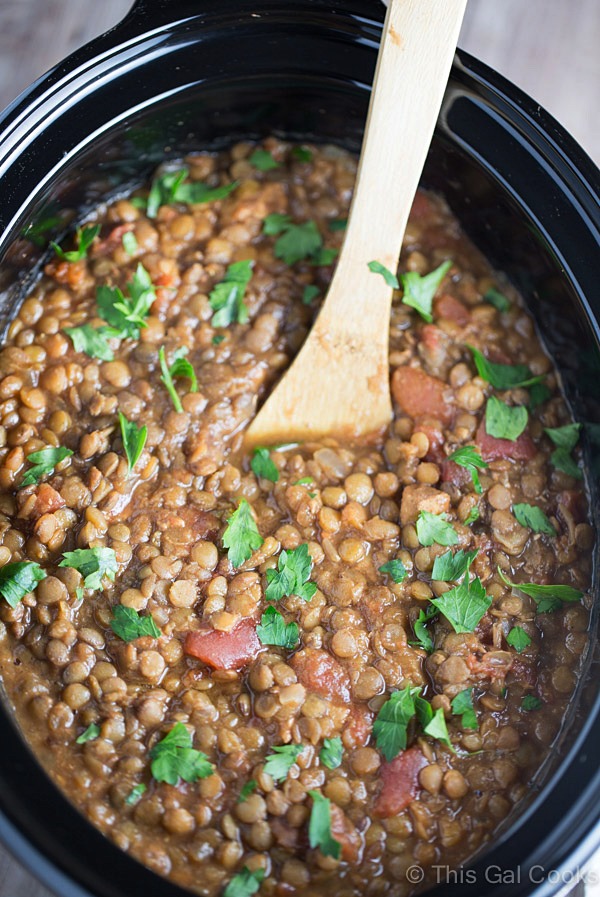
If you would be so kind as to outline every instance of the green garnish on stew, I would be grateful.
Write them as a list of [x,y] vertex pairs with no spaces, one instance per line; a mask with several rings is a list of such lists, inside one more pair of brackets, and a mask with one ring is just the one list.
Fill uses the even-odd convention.
[[82,228],[77,227],[76,234],[77,249],[65,252],[58,244],[53,241],[49,242],[56,254],[61,259],[70,262],[76,262],[86,258],[88,250],[100,231],[100,224],[86,226]]
[[122,339],[128,338],[139,339],[140,330],[147,326],[146,322],[150,309],[156,298],[156,293],[149,274],[143,265],[139,263],[131,282],[127,284],[128,295],[124,295],[118,287],[111,287],[104,285],[97,288],[96,295],[99,316],[108,323],[109,328],[103,329],[104,334]]
[[533,695],[529,694],[523,697],[521,705],[522,709],[528,712],[534,711],[540,709],[542,705],[542,701],[537,697]]
[[261,618],[260,622],[256,628],[256,632],[261,644],[266,645],[278,646],[291,650],[295,648],[299,642],[299,626],[294,622],[286,623],[283,616],[278,610],[271,606],[266,609]]
[[438,289],[445,276],[452,266],[452,262],[448,260],[440,265],[437,269],[424,276],[412,271],[401,274],[400,279],[404,292],[402,303],[414,308],[427,323],[433,321],[432,312],[433,300]]
[[399,282],[397,276],[384,265],[380,262],[376,260],[368,262],[368,267],[370,271],[381,275],[388,286],[395,289],[399,289]]
[[135,235],[132,231],[128,231],[123,234],[122,240],[122,244],[123,248],[127,253],[128,255],[133,256],[137,252],[138,248],[138,243]]
[[330,856],[337,860],[341,853],[341,844],[331,835],[331,817],[330,800],[324,797],[314,789],[307,792],[313,801],[309,823],[309,843],[312,849],[318,848],[323,856]]
[[450,546],[458,543],[458,537],[452,525],[446,521],[448,516],[446,513],[437,514],[424,510],[419,512],[416,524],[417,535],[420,543],[424,546],[428,547],[436,543],[443,546]]
[[487,400],[486,411],[486,432],[492,437],[516,441],[526,428],[528,421],[528,412],[526,406],[509,406],[493,395]]
[[469,526],[478,520],[480,516],[480,512],[478,506],[473,506],[470,510],[467,516],[464,521],[464,526]]
[[270,152],[262,148],[256,148],[248,158],[248,162],[259,171],[265,172],[280,167],[280,163],[275,160]]
[[443,708],[439,707],[434,711],[430,703],[418,695],[415,699],[415,704],[416,714],[425,734],[439,741],[448,747],[455,754],[455,750],[450,739],[444,714]]
[[474,446],[469,445],[458,448],[448,456],[449,460],[466,469],[471,473],[472,480],[476,494],[482,494],[482,489],[478,473],[478,469],[486,469],[489,465],[481,456]]
[[264,447],[256,447],[253,451],[253,455],[251,461],[251,468],[257,477],[261,477],[275,483],[279,480],[279,471],[272,459],[268,448]]
[[468,688],[456,694],[451,703],[451,707],[453,714],[461,717],[461,724],[463,728],[472,729],[478,729],[478,723],[475,711],[473,701],[473,688]]
[[516,653],[521,653],[530,645],[532,640],[522,627],[518,626],[514,626],[509,632],[506,637],[506,642],[518,652]]
[[332,232],[337,232],[346,230],[348,218],[339,218],[337,219],[330,219],[328,222],[328,229]]
[[307,163],[312,161],[313,155],[311,150],[306,147],[300,146],[294,146],[291,151],[291,154],[299,161]]
[[387,701],[381,707],[373,725],[373,732],[377,747],[388,762],[392,760],[407,747],[407,738],[408,726],[416,714],[415,699],[422,689],[408,685],[402,689],[392,693]]
[[167,172],[155,178],[152,183],[147,202],[146,213],[149,218],[155,218],[161,205],[169,205],[177,202],[185,204],[196,204],[205,203],[226,198],[238,185],[237,181],[213,188],[201,182],[184,182],[190,171],[186,167],[175,171]]
[[272,746],[272,752],[266,758],[264,766],[264,771],[272,777],[276,782],[280,782],[287,778],[288,772],[304,749],[304,745],[300,744],[286,744],[288,745]]
[[332,264],[340,252],[336,247],[322,247],[314,253],[310,260],[310,263],[315,266],[326,266]]
[[341,737],[324,738],[323,745],[319,753],[319,760],[323,765],[332,770],[339,767],[342,764],[343,750]]
[[128,421],[121,411],[119,413],[119,421],[123,445],[127,459],[129,474],[133,470],[143,451],[147,438],[147,426],[138,427],[134,422]]
[[272,213],[265,218],[263,224],[263,234],[268,235],[280,235],[274,245],[274,255],[290,266],[301,260],[318,258],[318,254],[323,247],[323,240],[315,222],[311,220],[296,225],[289,216],[278,213]]
[[556,428],[544,428],[544,431],[549,437],[556,447],[551,456],[550,460],[554,467],[560,470],[576,479],[583,479],[583,474],[570,454],[578,443],[581,426],[579,422]]
[[241,499],[238,507],[227,520],[227,525],[222,538],[224,547],[228,549],[228,558],[234,568],[241,566],[263,543],[263,539],[259,532],[249,504],[246,499]]
[[198,382],[192,364],[184,357],[188,350],[185,346],[174,352],[172,364],[168,365],[166,359],[164,345],[159,351],[159,362],[161,370],[161,380],[169,393],[176,412],[183,413],[183,408],[180,397],[175,388],[174,380],[179,377],[190,379],[190,392],[194,393],[198,391]]
[[528,366],[524,365],[510,365],[490,362],[476,347],[466,344],[472,354],[479,376],[498,390],[506,390],[523,387],[527,387],[541,382],[545,375],[533,376]]
[[139,785],[134,786],[125,799],[125,805],[132,806],[137,804],[147,789],[146,785],[142,783],[137,784]]
[[67,458],[73,455],[72,450],[62,447],[49,447],[32,453],[27,456],[27,461],[33,465],[25,474],[20,485],[23,487],[39,483],[42,477],[53,473],[57,465]]
[[152,777],[159,782],[165,782],[172,785],[177,785],[180,779],[190,783],[212,775],[214,771],[212,764],[204,753],[193,748],[192,737],[182,722],[177,722],[165,737],[154,745],[150,752]]
[[105,576],[109,581],[114,581],[118,566],[115,551],[107,546],[88,549],[78,549],[64,553],[63,559],[58,566],[63,567],[69,567],[77,570],[83,578],[83,587],[95,590],[102,589],[102,581]]
[[225,339],[225,335],[221,334],[216,334],[218,335],[213,336],[211,342],[213,345],[217,346],[221,344]]
[[430,605],[426,610],[420,609],[418,618],[413,622],[413,630],[415,635],[416,641],[408,643],[423,649],[430,654],[434,648],[434,644],[433,639],[427,628],[427,624],[438,615],[437,609]]
[[93,723],[88,726],[86,730],[76,738],[76,744],[83,744],[89,741],[95,740],[99,736],[100,732],[100,728],[97,724]]
[[523,526],[529,528],[536,533],[542,533],[553,536],[557,535],[556,530],[549,520],[547,516],[541,508],[525,503],[513,504],[513,513],[518,522]]
[[454,582],[459,580],[469,569],[471,564],[478,553],[478,549],[468,552],[466,552],[461,549],[454,554],[449,550],[440,556],[435,558],[432,573],[432,580],[446,582]]
[[266,572],[267,584],[265,595],[267,601],[277,601],[287,596],[296,595],[305,601],[310,601],[317,590],[316,584],[309,581],[312,569],[313,562],[306,543],[303,543],[293,550],[283,550],[279,556],[277,569],[270,568]]
[[93,328],[90,324],[85,324],[80,326],[71,328],[64,328],[64,332],[69,336],[72,341],[75,351],[85,353],[90,357],[97,358],[104,361],[110,361],[114,360],[114,354],[111,348],[108,341],[110,334],[107,335],[104,328]]
[[265,875],[265,870],[261,868],[251,870],[244,866],[241,872],[236,874],[231,880],[223,892],[223,897],[252,897],[259,889]]
[[473,632],[484,615],[492,604],[492,599],[486,594],[485,589],[477,576],[469,583],[469,575],[467,571],[461,583],[437,598],[430,599],[431,603],[444,615],[457,633],[468,633]]
[[305,305],[310,305],[315,298],[320,294],[319,288],[315,285],[306,285],[303,290],[302,299],[302,303]]
[[162,634],[151,615],[141,615],[138,611],[133,608],[122,605],[116,605],[112,610],[113,617],[110,623],[111,628],[117,637],[128,643],[140,637],[148,636],[154,638],[159,638]]
[[258,785],[256,780],[251,779],[247,782],[246,782],[240,791],[238,798],[237,803],[241,803],[248,799],[249,796],[257,789]]
[[529,409],[533,412],[538,407],[548,400],[552,395],[551,391],[545,383],[534,383],[529,389]]
[[15,608],[22,599],[36,588],[37,583],[46,578],[47,574],[36,562],[22,561],[8,564],[0,568],[0,593],[11,607]]
[[498,573],[505,584],[529,596],[537,603],[537,613],[550,613],[560,609],[564,603],[573,603],[581,601],[584,593],[574,587],[566,585],[544,585],[533,583],[515,583],[510,581],[498,566]]
[[227,268],[224,280],[214,286],[209,295],[209,301],[214,313],[211,321],[212,327],[226,327],[233,323],[247,324],[248,318],[248,310],[243,300],[248,285],[252,276],[253,261],[249,259],[233,263]]
[[395,584],[401,583],[405,578],[407,574],[407,570],[401,559],[392,559],[379,567],[379,571],[383,573],[388,574]]
[[490,288],[483,296],[484,301],[490,304],[502,313],[507,312],[510,308],[511,303],[505,295],[495,288]]

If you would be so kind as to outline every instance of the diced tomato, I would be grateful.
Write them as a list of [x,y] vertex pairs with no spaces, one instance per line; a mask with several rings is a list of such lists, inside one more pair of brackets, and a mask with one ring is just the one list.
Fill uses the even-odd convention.
[[416,521],[421,510],[436,514],[447,513],[450,509],[451,500],[447,493],[425,484],[412,484],[404,487],[402,494],[400,516],[402,526]]
[[486,462],[501,459],[509,459],[523,461],[531,460],[536,455],[537,450],[529,434],[525,431],[514,441],[493,437],[486,432],[485,425],[485,420],[483,420],[476,433],[475,441],[481,451],[481,455]]
[[434,315],[439,318],[444,318],[453,322],[462,327],[469,323],[471,316],[469,311],[465,305],[459,300],[453,296],[447,293],[442,293],[434,302]]
[[297,675],[299,680],[309,691],[334,701],[348,703],[350,699],[350,679],[344,667],[326,651],[314,648],[307,648],[296,653],[291,659],[290,663]]
[[332,836],[341,846],[341,858],[347,862],[354,863],[358,861],[360,856],[362,844],[360,835],[356,829],[339,806],[332,802],[330,805],[330,828]]
[[420,335],[419,352],[429,372],[434,375],[443,374],[449,358],[449,349],[451,341],[447,334],[434,324],[426,324],[422,327]]
[[391,387],[394,399],[403,412],[414,419],[423,418],[435,418],[447,425],[451,423],[454,413],[454,409],[449,397],[449,390],[447,384],[418,368],[400,367],[393,372]]
[[474,654],[470,654],[465,657],[465,661],[468,667],[474,675],[495,681],[504,679],[511,668],[514,660],[514,655],[506,651],[497,650],[492,650],[487,652],[480,657]]
[[59,283],[68,285],[75,289],[80,285],[85,275],[85,268],[86,264],[85,260],[71,262],[64,260],[53,260],[44,267],[44,273],[51,277]]
[[373,713],[365,707],[356,706],[352,708],[342,734],[342,739],[346,747],[351,749],[365,746],[368,742],[371,734],[373,721]]
[[380,768],[380,777],[383,784],[375,805],[375,813],[381,817],[385,818],[396,815],[406,808],[417,796],[420,790],[419,779],[419,772],[429,763],[418,748],[414,747],[401,753],[390,762],[382,764]]
[[254,620],[243,619],[229,632],[208,628],[187,633],[184,643],[184,653],[197,658],[216,670],[236,670],[243,667],[257,656],[261,648],[261,644],[256,633],[256,624]]
[[38,488],[35,502],[32,512],[32,517],[37,518],[47,513],[51,513],[65,506],[65,501],[59,493],[51,486],[47,483],[42,483]]
[[441,466],[441,481],[447,483],[451,483],[459,487],[467,485],[471,480],[471,475],[467,469],[458,465],[453,461],[446,459]]
[[90,256],[97,257],[109,254],[122,245],[122,240],[125,233],[132,231],[135,226],[133,222],[128,223],[123,223],[112,228],[104,238],[94,241],[90,250]]

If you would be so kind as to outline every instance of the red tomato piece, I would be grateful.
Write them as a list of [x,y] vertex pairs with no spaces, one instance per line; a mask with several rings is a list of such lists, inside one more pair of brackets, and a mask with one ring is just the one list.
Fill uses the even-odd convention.
[[477,430],[475,441],[481,451],[482,458],[487,462],[500,459],[510,459],[520,461],[530,460],[536,455],[537,450],[529,434],[525,431],[514,441],[491,436],[486,432],[484,419]]
[[355,706],[351,711],[344,727],[342,738],[345,746],[351,749],[366,746],[369,740],[371,734],[373,721],[373,713],[365,707]]
[[31,515],[32,517],[37,518],[47,513],[51,513],[65,506],[65,501],[59,493],[51,486],[47,483],[43,483],[38,487],[36,498]]
[[299,680],[309,691],[331,700],[346,703],[350,702],[350,679],[344,667],[326,651],[319,649],[307,648],[296,653],[291,659],[290,663],[297,675]]
[[452,321],[459,326],[464,327],[469,323],[471,316],[469,311],[465,305],[459,300],[453,296],[447,293],[442,293],[438,298],[434,300],[434,313],[435,317],[442,318]]
[[392,377],[391,387],[394,399],[403,412],[414,419],[426,417],[435,418],[447,425],[451,423],[454,413],[454,408],[449,397],[449,389],[446,383],[428,374],[421,369],[408,367],[398,367]]
[[360,835],[340,807],[331,802],[330,809],[331,835],[341,846],[341,851],[342,859],[351,863],[355,863],[359,860],[362,844]]
[[184,653],[197,658],[216,670],[236,670],[241,668],[257,656],[261,648],[261,644],[256,633],[256,622],[249,619],[243,619],[229,632],[210,629],[197,630],[187,633],[184,643]]
[[418,778],[420,771],[429,763],[418,748],[414,747],[401,753],[390,762],[381,764],[380,773],[382,787],[375,806],[375,813],[381,817],[385,818],[396,815],[406,808],[417,796],[420,790]]
[[448,482],[459,487],[467,485],[471,480],[471,475],[467,469],[457,464],[453,461],[447,459],[443,461],[441,468],[441,478],[442,482]]

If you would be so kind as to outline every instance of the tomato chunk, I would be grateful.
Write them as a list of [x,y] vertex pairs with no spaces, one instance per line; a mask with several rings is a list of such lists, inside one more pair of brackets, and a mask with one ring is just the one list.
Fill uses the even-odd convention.
[[52,513],[65,506],[65,501],[59,493],[51,486],[47,483],[43,483],[38,486],[35,502],[31,511],[31,517],[38,518],[47,513]]
[[447,293],[442,293],[434,302],[434,315],[439,318],[444,318],[453,322],[462,327],[469,323],[471,315],[466,306],[459,300],[453,296]]
[[471,480],[471,475],[467,469],[458,465],[453,461],[447,459],[443,461],[441,468],[441,478],[442,482],[448,482],[459,487],[467,485]]
[[296,653],[291,659],[290,663],[297,675],[299,680],[309,691],[334,701],[348,703],[350,699],[350,680],[348,674],[340,663],[324,650],[319,649],[307,648]]
[[383,785],[375,806],[376,814],[384,818],[396,815],[406,808],[416,797],[420,789],[418,778],[420,771],[429,763],[418,748],[414,747],[401,753],[389,763],[383,763],[380,769],[380,777]]
[[414,419],[426,417],[435,418],[446,424],[450,424],[453,418],[454,410],[449,397],[449,392],[447,384],[420,369],[408,367],[398,367],[392,377],[391,387],[394,399],[403,412]]
[[184,643],[184,653],[197,658],[216,670],[236,670],[241,668],[256,657],[262,647],[256,633],[256,622],[249,619],[243,619],[231,630],[227,632],[208,628],[187,633]]
[[359,859],[362,845],[360,835],[340,807],[331,802],[330,809],[331,833],[333,837],[341,846],[341,851],[342,859],[347,862],[356,863]]
[[509,459],[521,461],[531,460],[536,454],[537,450],[529,434],[525,431],[514,441],[491,436],[485,431],[485,419],[480,425],[476,434],[475,440],[481,451],[481,455],[486,462],[501,459]]

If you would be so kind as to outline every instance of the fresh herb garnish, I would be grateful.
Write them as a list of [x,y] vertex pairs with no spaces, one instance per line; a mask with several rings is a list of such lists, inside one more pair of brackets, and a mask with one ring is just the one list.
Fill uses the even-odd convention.
[[545,375],[533,376],[529,368],[525,365],[510,365],[490,362],[475,346],[467,345],[473,357],[479,376],[498,390],[506,390],[523,387],[531,386],[542,381]]
[[298,645],[299,639],[299,626],[294,622],[286,623],[282,614],[272,606],[266,609],[261,618],[261,622],[256,626],[256,632],[261,644],[277,646],[292,650]]
[[278,213],[272,213],[265,218],[263,224],[263,234],[268,235],[275,235],[280,234],[274,245],[274,253],[276,257],[282,259],[286,265],[292,265],[299,261],[316,257],[323,245],[323,240],[315,222],[311,220],[300,224],[294,224],[289,216]]
[[467,516],[464,521],[464,526],[469,526],[478,520],[480,516],[480,512],[478,506],[474,505],[470,510]]
[[241,803],[248,799],[249,796],[257,789],[258,785],[256,780],[251,779],[247,782],[246,782],[240,791],[238,798],[237,803]]
[[111,628],[117,637],[128,643],[140,637],[148,636],[154,638],[159,638],[162,634],[151,615],[147,615],[143,616],[133,608],[122,605],[116,605],[112,610],[113,617],[110,623]]
[[311,476],[307,476],[297,480],[293,485],[306,485],[308,486],[314,483],[314,478]]
[[463,728],[470,729],[478,729],[478,722],[473,703],[473,688],[468,688],[456,694],[451,703],[451,708],[454,715],[461,716],[461,724]]
[[272,751],[266,758],[264,766],[264,772],[270,775],[276,782],[280,782],[287,778],[288,772],[304,749],[304,745],[300,744],[286,744],[288,745],[273,746]]
[[194,749],[191,735],[182,722],[177,722],[165,737],[154,745],[150,752],[152,777],[159,782],[165,782],[172,785],[177,785],[180,779],[190,783],[209,776],[213,774],[213,767],[208,758],[203,752]]
[[529,390],[529,410],[532,412],[538,407],[548,400],[552,395],[551,391],[545,383],[534,383]]
[[312,848],[318,848],[323,856],[330,856],[338,860],[341,853],[341,844],[332,837],[331,830],[331,819],[330,800],[324,797],[314,789],[307,792],[313,801],[309,823],[309,843]]
[[319,754],[319,760],[323,765],[332,770],[339,767],[342,761],[343,751],[342,741],[340,737],[334,737],[332,738],[325,738]]
[[317,590],[316,584],[309,581],[312,569],[313,562],[306,543],[303,543],[293,550],[283,550],[279,556],[277,569],[270,569],[266,571],[267,584],[265,595],[267,601],[277,601],[287,596],[295,595],[306,601],[310,601]]
[[44,238],[48,231],[55,230],[64,223],[64,219],[60,216],[56,215],[47,217],[34,223],[29,224],[22,232],[22,236],[30,241],[35,245],[41,248],[45,246],[47,241]]
[[334,247],[322,247],[313,254],[310,261],[313,266],[326,266],[332,264],[339,254],[339,250]]
[[95,590],[102,589],[102,581],[105,576],[109,581],[114,581],[118,566],[115,551],[107,547],[86,549],[77,549],[69,552],[65,552],[59,566],[72,568],[78,571],[83,578],[83,587]]
[[310,305],[315,298],[320,294],[319,288],[315,285],[306,285],[303,290],[302,299],[302,303],[305,305]]
[[134,786],[125,799],[125,805],[132,806],[137,804],[147,789],[147,785],[141,783],[135,786]]
[[270,152],[262,148],[256,148],[248,158],[248,162],[259,171],[265,172],[280,167],[280,163],[275,160]]
[[416,712],[415,703],[416,696],[420,694],[421,689],[409,685],[400,690],[393,692],[388,700],[381,707],[373,725],[373,732],[377,747],[388,762],[392,760],[407,747],[407,735],[408,727]]
[[455,751],[450,739],[444,714],[443,708],[439,707],[434,711],[430,703],[418,695],[415,699],[415,706],[417,717],[423,729],[424,733],[446,745],[454,754]]
[[510,581],[498,566],[498,573],[505,584],[531,597],[537,603],[537,613],[549,613],[560,609],[564,603],[579,602],[583,597],[584,592],[567,585],[544,585],[533,583],[515,583]]
[[104,361],[110,361],[114,360],[114,355],[108,342],[108,337],[102,328],[95,329],[88,324],[85,324],[80,326],[71,328],[64,328],[64,332],[69,336],[72,341],[75,351],[84,353],[93,358],[97,358]]
[[128,338],[139,339],[140,330],[147,326],[146,319],[156,298],[156,293],[148,271],[139,263],[131,282],[127,284],[128,295],[124,295],[118,287],[100,286],[95,293],[99,316],[108,323],[109,328],[102,328],[103,334],[121,339]]
[[526,428],[528,420],[528,414],[526,406],[509,406],[493,395],[487,400],[486,411],[486,432],[493,437],[516,441]]
[[412,271],[402,274],[400,278],[404,292],[402,302],[413,308],[428,322],[433,321],[432,312],[433,299],[442,281],[452,265],[452,261],[446,261],[433,271],[424,276]]
[[529,694],[524,696],[522,700],[521,707],[524,711],[529,712],[534,711],[540,709],[542,705],[542,701],[537,697],[533,695]]
[[399,289],[399,282],[397,276],[384,265],[380,262],[376,260],[368,262],[368,267],[370,271],[381,275],[388,286],[394,289]]
[[555,528],[550,522],[547,516],[541,508],[525,503],[513,504],[513,513],[518,522],[523,526],[531,529],[536,533],[542,533],[553,536],[557,535]]
[[225,335],[221,334],[217,334],[212,337],[211,343],[216,346],[220,345],[225,339]]
[[506,637],[507,643],[516,650],[519,654],[529,646],[532,640],[522,627],[518,626],[514,626],[509,632]]
[[478,549],[469,552],[465,552],[461,549],[454,554],[449,550],[440,556],[435,558],[432,573],[432,580],[436,581],[451,582],[457,581],[467,572],[478,553]]
[[259,532],[249,504],[246,499],[241,499],[238,507],[227,520],[227,525],[222,538],[224,547],[228,549],[228,558],[234,568],[241,566],[263,543],[263,539]]
[[256,447],[253,451],[253,455],[251,461],[251,468],[257,477],[261,477],[275,483],[279,480],[279,471],[272,459],[268,448],[264,447]]
[[311,162],[313,157],[312,151],[305,147],[301,146],[294,146],[291,151],[292,155],[299,161],[307,163]]
[[416,524],[417,536],[421,545],[429,547],[435,543],[445,546],[450,546],[458,543],[458,537],[452,525],[446,521],[448,516],[446,513],[436,514],[422,509],[419,513]]
[[211,321],[212,327],[226,327],[233,323],[247,324],[248,318],[248,310],[243,300],[248,285],[252,276],[253,261],[248,259],[236,262],[228,266],[224,280],[214,286],[209,295],[209,301],[214,313]]
[[53,241],[49,242],[56,254],[61,259],[70,262],[77,262],[86,258],[88,250],[98,234],[100,230],[100,224],[86,226],[82,228],[77,227],[76,234],[77,249],[65,252],[58,244]]
[[544,428],[544,430],[556,447],[551,456],[550,460],[554,467],[576,479],[583,479],[582,472],[570,454],[578,442],[581,423],[573,423],[557,428]]
[[434,642],[432,637],[427,628],[427,624],[438,615],[437,609],[432,606],[428,606],[426,610],[420,610],[418,618],[413,622],[413,630],[417,641],[410,642],[410,644],[424,649],[427,653],[431,653],[434,648]]
[[462,582],[439,597],[430,600],[433,605],[444,615],[457,633],[468,633],[473,632],[484,615],[492,604],[492,599],[486,593],[480,580],[477,576],[469,583],[469,573],[466,572]]
[[223,897],[252,897],[259,889],[265,875],[265,870],[261,868],[251,870],[244,865],[241,872],[236,874],[231,880],[223,892]]
[[157,177],[153,180],[147,202],[146,213],[149,218],[155,218],[161,206],[179,202],[185,204],[198,204],[226,198],[238,185],[237,181],[214,188],[200,182],[184,182],[189,172],[187,167],[179,170],[165,173]]
[[483,459],[474,446],[469,445],[457,449],[448,456],[450,460],[469,471],[471,475],[475,491],[478,495],[482,493],[482,489],[479,477],[478,470],[488,468],[489,465]]
[[122,244],[123,248],[128,255],[132,256],[136,253],[138,249],[138,245],[136,237],[133,231],[128,231],[123,234],[122,240]]
[[383,573],[388,574],[394,583],[401,583],[405,578],[407,574],[406,567],[400,559],[392,559],[379,567],[379,571]]
[[483,296],[484,301],[492,305],[501,313],[507,312],[510,308],[510,302],[507,297],[495,288],[490,288]]
[[92,722],[83,733],[76,738],[76,744],[83,744],[89,741],[95,740],[99,736],[100,732],[100,727],[96,724]]
[[49,447],[32,453],[27,456],[27,460],[33,465],[25,474],[21,482],[21,486],[25,487],[30,485],[39,483],[42,477],[53,473],[56,466],[68,457],[73,455],[72,450],[62,447]]
[[46,578],[46,573],[36,562],[23,561],[8,564],[0,568],[0,593],[11,607],[15,608],[22,599],[36,588],[37,583]]
[[337,219],[330,219],[328,222],[328,229],[332,232],[337,232],[346,230],[348,218],[339,218]]
[[128,463],[128,470],[131,474],[143,451],[147,438],[147,426],[138,427],[134,422],[129,422],[122,412],[119,412],[119,419],[122,441]]
[[184,356],[188,352],[185,346],[177,352],[170,366],[166,362],[164,345],[159,351],[159,362],[161,370],[161,380],[169,393],[176,412],[183,413],[183,407],[179,396],[175,388],[174,379],[178,377],[183,377],[190,380],[190,392],[194,393],[198,391],[198,384],[196,375],[192,365]]

